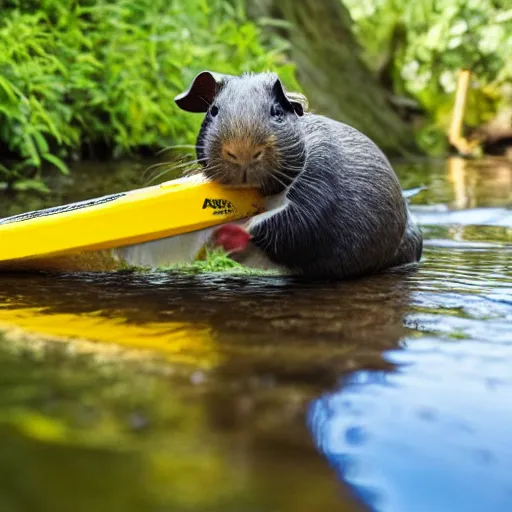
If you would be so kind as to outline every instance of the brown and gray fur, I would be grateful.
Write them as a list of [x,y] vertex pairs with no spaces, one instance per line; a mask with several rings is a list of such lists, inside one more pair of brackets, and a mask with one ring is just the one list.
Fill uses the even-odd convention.
[[420,260],[422,252],[422,234],[413,222],[398,179],[386,157],[370,139],[352,127],[325,117],[308,113],[306,100],[300,95],[287,93],[275,73],[247,74],[237,77],[204,72],[197,76],[189,89],[175,99],[183,110],[206,113],[197,140],[197,154],[205,175],[225,185],[258,187],[266,197],[273,209],[250,220],[248,228],[252,236],[253,258],[264,258],[291,274],[324,279],[344,279],[357,277]]

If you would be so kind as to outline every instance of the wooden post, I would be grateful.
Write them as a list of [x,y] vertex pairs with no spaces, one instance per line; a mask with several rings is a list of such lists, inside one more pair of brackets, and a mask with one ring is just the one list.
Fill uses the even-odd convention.
[[462,136],[462,129],[466,106],[467,94],[469,86],[469,81],[471,72],[468,70],[461,70],[459,73],[456,91],[452,120],[448,135],[450,143],[462,154],[466,155],[471,153],[471,148],[469,142]]

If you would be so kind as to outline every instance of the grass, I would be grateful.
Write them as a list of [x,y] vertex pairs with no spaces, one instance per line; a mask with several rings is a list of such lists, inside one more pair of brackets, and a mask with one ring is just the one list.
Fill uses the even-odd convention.
[[198,260],[191,263],[174,265],[167,267],[161,267],[157,270],[175,273],[193,274],[214,273],[227,273],[235,275],[246,275],[250,276],[271,275],[276,275],[275,271],[250,268],[240,264],[229,257],[228,254],[221,249],[214,249],[206,252],[206,256],[204,260]]
[[284,58],[286,42],[266,41],[261,27],[246,18],[242,3],[223,0],[81,0],[44,0],[40,2],[25,0],[0,0],[0,164],[0,182],[10,185],[24,181],[24,188],[42,188],[40,178],[48,165],[62,173],[68,173],[67,161],[90,157],[123,157],[142,153],[154,155],[157,151],[170,145],[193,143],[202,117],[185,113],[175,106],[174,97],[188,87],[195,74],[205,69],[234,74],[246,71],[277,70],[288,87],[297,88],[294,66]]
[[206,274],[211,273],[221,273],[233,275],[258,276],[265,276],[278,275],[276,271],[251,268],[243,265],[231,259],[227,253],[220,248],[210,250],[206,250],[205,258],[188,263],[183,263],[167,266],[162,266],[155,268],[142,267],[127,265],[123,266],[118,272],[154,272],[154,271],[192,275]]

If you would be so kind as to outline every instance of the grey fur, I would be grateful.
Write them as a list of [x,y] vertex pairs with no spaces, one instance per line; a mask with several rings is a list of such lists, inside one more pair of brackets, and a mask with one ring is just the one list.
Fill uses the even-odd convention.
[[[305,114],[283,89],[284,96],[279,95],[279,79],[273,72],[229,77],[218,83],[213,102],[220,110],[216,117],[207,114],[198,137],[197,152],[205,168],[205,173],[226,184],[240,184],[240,177],[235,176],[237,172],[222,161],[219,148],[223,141],[232,137],[249,137],[256,144],[261,144],[271,136],[275,136],[277,150],[271,163],[267,162],[251,171],[255,183],[267,196],[285,192],[287,205],[274,214],[251,226],[252,243],[274,263],[287,269],[292,273],[323,279],[342,279],[358,277],[420,260],[422,251],[422,234],[412,220],[399,181],[387,158],[370,139],[352,127],[319,115]],[[270,108],[277,102],[286,110],[284,121],[276,124],[270,116]]]

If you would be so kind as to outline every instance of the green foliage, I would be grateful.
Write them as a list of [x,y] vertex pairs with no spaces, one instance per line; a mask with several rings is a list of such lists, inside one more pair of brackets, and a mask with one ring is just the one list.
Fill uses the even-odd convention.
[[242,265],[232,259],[221,249],[216,249],[208,251],[204,260],[198,260],[188,264],[181,264],[170,267],[160,268],[159,270],[183,273],[192,274],[212,273],[223,272],[233,274],[256,275],[268,275],[274,273],[273,271],[268,271],[257,269],[253,269]]
[[430,115],[431,121],[419,134],[420,140],[428,149],[440,145],[440,135],[447,127],[450,120],[459,69],[471,69],[474,78],[468,101],[466,124],[472,128],[490,120],[507,99],[503,85],[512,79],[512,10],[504,10],[507,3],[494,0],[420,0],[416,2],[405,0],[367,0],[362,3],[357,0],[345,0],[355,21],[358,35],[366,51],[368,61],[376,68],[385,57],[391,60],[391,74],[395,91],[412,95],[422,104]]
[[187,87],[196,72],[209,68],[228,73],[276,69],[289,87],[297,87],[293,65],[285,61],[281,47],[268,52],[260,27],[246,19],[241,3],[233,5],[224,0],[84,0],[0,1],[0,158],[10,164],[0,166],[0,181],[14,181],[23,177],[38,178],[43,164],[49,164],[66,174],[66,159],[100,151],[109,155],[122,156],[143,148],[153,151],[171,144],[193,142],[201,117],[184,113],[175,107],[173,97]]
[[[279,275],[277,271],[252,268],[243,265],[237,262],[233,259],[221,248],[216,248],[211,250],[207,250],[204,259],[199,259],[189,263],[180,263],[169,266],[163,266],[157,267],[158,271],[174,274],[185,274],[192,275],[216,273],[221,273],[233,275],[258,276]],[[150,267],[144,267],[133,265],[125,265],[116,272],[127,273],[154,272],[156,268]]]

